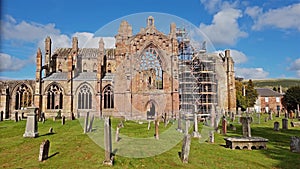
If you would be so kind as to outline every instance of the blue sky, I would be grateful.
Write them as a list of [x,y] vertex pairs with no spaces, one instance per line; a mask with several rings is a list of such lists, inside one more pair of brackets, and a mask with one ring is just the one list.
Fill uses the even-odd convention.
[[243,1],[201,0],[153,0],[149,1],[143,0],[91,0],[87,1],[67,0],[63,1],[53,0],[1,0],[0,59],[0,79],[33,79],[35,75],[35,55],[38,47],[44,49],[44,39],[50,35],[52,39],[53,47],[70,47],[72,36],[78,36],[80,46],[90,47],[94,44],[85,43],[88,38],[97,45],[94,36],[100,31],[103,36],[107,46],[113,45],[113,39],[109,36],[114,36],[118,29],[119,22],[123,19],[128,19],[135,32],[139,32],[139,27],[146,25],[146,19],[141,14],[145,12],[159,12],[155,18],[155,23],[158,29],[167,33],[169,28],[164,25],[175,21],[177,25],[191,23],[208,37],[216,51],[230,49],[235,62],[236,76],[243,77],[247,79],[292,78],[300,78],[300,0],[270,0],[266,1],[256,0]]

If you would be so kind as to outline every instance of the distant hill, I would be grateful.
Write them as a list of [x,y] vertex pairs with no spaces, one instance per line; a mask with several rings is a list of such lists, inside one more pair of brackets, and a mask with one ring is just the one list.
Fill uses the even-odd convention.
[[[264,79],[262,80],[252,80],[255,86],[255,87],[264,88],[268,88],[273,89],[274,87],[279,88],[277,87],[281,86],[283,91],[284,92],[289,88],[293,86],[300,86],[300,79]],[[242,81],[246,83],[249,80],[246,80]]]

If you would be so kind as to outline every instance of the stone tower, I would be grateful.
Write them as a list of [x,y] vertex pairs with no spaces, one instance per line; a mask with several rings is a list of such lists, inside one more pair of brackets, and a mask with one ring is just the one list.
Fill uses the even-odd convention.
[[51,56],[51,48],[52,42],[50,37],[48,36],[45,40],[45,62],[44,64],[46,68],[46,76],[50,74],[50,70]]

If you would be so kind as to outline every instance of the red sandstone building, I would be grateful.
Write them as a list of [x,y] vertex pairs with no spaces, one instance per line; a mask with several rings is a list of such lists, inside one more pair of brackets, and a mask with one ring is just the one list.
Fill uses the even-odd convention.
[[257,99],[255,107],[256,111],[261,112],[265,112],[274,111],[276,112],[282,109],[283,107],[282,102],[283,94],[272,90],[267,88],[257,88],[256,90],[258,94],[258,99]]

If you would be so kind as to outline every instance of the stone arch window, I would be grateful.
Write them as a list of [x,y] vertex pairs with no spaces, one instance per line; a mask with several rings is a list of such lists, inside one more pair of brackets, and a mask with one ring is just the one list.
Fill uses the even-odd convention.
[[92,95],[90,87],[86,86],[88,85],[84,85],[79,89],[78,98],[78,109],[92,109]]
[[93,72],[97,72],[97,65],[98,64],[94,63],[93,70]]
[[28,107],[32,105],[32,94],[28,86],[24,84],[23,84],[19,86],[16,91],[15,104],[15,108],[16,110],[20,110]]
[[142,54],[140,58],[140,64],[139,71],[142,72],[143,76],[143,79],[149,89],[163,89],[163,73],[161,60],[159,54],[156,50],[156,49],[151,46],[147,48],[146,48]]
[[114,108],[114,96],[113,87],[110,85],[109,85],[105,87],[103,91],[104,99],[104,109],[110,109]]
[[83,72],[87,72],[87,64],[85,62],[83,65]]
[[63,92],[61,88],[56,84],[54,84],[50,86],[46,93],[47,97],[47,109],[62,109],[63,107]]

